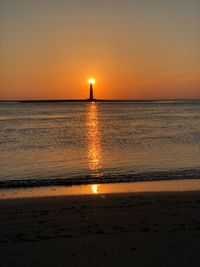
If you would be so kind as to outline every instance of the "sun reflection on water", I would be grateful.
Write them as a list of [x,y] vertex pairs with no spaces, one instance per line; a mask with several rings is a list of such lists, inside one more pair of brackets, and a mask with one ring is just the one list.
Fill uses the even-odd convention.
[[87,155],[89,168],[94,176],[98,176],[100,175],[99,171],[102,166],[102,151],[100,139],[100,132],[98,116],[98,109],[96,104],[94,103],[90,103],[88,108],[87,121],[87,129],[88,149],[88,153]]
[[91,185],[91,190],[94,194],[98,194],[99,192],[98,191],[99,185]]

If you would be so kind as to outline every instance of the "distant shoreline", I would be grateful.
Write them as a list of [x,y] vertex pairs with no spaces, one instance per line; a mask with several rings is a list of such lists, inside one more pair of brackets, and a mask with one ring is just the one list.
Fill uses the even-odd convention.
[[200,101],[200,99],[95,99],[92,101],[88,99],[67,99],[49,100],[42,99],[40,100],[36,100],[32,99],[34,100],[0,100],[0,103],[56,103],[75,102],[80,102],[78,103],[87,102],[85,103],[92,102],[110,102],[114,103],[114,102],[118,103],[123,102],[131,102],[135,103],[142,102],[148,102],[146,103],[153,102],[171,102],[175,101],[180,102],[184,101],[185,102],[196,101]]

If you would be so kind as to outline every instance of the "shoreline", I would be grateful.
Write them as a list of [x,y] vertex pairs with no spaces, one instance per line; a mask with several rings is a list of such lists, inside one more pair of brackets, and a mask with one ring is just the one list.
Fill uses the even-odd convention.
[[120,193],[104,195],[94,195],[45,197],[41,198],[7,199],[0,201],[0,266],[6,266],[67,266],[164,266],[200,266],[200,251],[199,247],[200,239],[200,191],[188,192],[166,192]]
[[3,199],[31,198],[49,197],[58,196],[64,196],[95,195],[101,195],[127,193],[137,193],[160,192],[171,192],[200,191],[200,179],[186,179],[184,180],[167,180],[159,181],[137,182],[120,183],[96,184],[83,185],[63,186],[51,186],[43,187],[21,188],[16,188],[0,189],[0,201]]
[[0,189],[29,188],[39,187],[64,186],[75,186],[95,184],[111,184],[139,182],[168,181],[200,179],[200,168],[186,168],[184,169],[156,171],[147,171],[138,173],[116,174],[89,175],[85,175],[73,177],[63,177],[39,178],[35,177],[31,179],[6,179],[0,180]]

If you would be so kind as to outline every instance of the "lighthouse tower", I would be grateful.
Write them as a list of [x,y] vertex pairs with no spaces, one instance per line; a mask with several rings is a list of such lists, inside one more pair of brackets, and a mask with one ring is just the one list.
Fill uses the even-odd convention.
[[88,81],[89,85],[90,85],[89,98],[88,100],[90,101],[94,101],[93,91],[93,87],[95,83],[96,82],[94,78],[90,78]]
[[92,101],[94,100],[93,95],[93,85],[94,84],[90,83],[90,95],[89,100]]

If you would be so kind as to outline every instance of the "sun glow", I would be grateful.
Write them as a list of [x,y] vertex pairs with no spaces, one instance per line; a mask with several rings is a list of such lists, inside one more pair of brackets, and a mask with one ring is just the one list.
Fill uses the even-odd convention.
[[89,78],[88,81],[88,83],[94,85],[96,82],[97,81],[93,78]]

